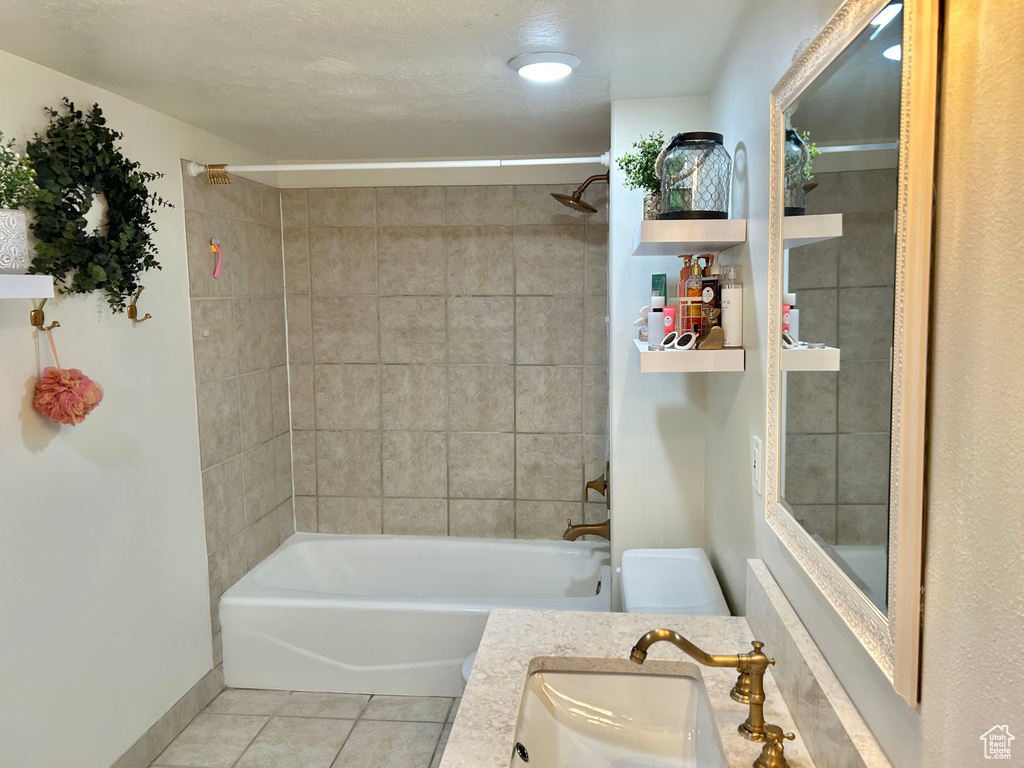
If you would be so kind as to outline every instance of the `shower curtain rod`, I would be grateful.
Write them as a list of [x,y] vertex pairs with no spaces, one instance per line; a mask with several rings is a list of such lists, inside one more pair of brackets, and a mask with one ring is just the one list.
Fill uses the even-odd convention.
[[188,164],[188,171],[191,176],[197,177],[205,173],[207,168],[236,173],[349,170],[429,169],[501,167],[588,164],[610,165],[610,150],[598,156],[535,158],[420,161],[349,162],[254,165],[205,165],[193,162]]

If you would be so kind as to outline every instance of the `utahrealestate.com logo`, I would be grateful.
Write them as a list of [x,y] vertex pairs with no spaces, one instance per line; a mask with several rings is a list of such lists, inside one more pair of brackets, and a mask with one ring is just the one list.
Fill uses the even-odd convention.
[[987,759],[1000,759],[1005,760],[1011,758],[1011,742],[1016,738],[1009,731],[1007,725],[999,725],[993,727],[981,735],[980,739],[984,742],[984,757]]

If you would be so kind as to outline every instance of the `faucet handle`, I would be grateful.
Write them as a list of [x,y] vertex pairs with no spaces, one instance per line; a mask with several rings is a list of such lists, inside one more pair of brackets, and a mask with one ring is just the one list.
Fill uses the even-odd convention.
[[[753,647],[755,653],[761,653],[764,646],[764,643],[758,640],[754,640],[751,644]],[[776,661],[774,658],[769,658],[767,663],[771,665],[775,665]]]
[[760,755],[753,764],[754,768],[788,768],[788,763],[784,754],[784,740],[795,740],[795,733],[784,733],[780,727],[773,724],[766,724],[764,728],[765,744]]

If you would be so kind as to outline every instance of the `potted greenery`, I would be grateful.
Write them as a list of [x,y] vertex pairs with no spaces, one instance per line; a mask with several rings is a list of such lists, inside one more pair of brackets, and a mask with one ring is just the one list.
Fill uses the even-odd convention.
[[655,170],[656,161],[664,143],[664,135],[662,131],[650,133],[647,137],[632,143],[631,151],[616,159],[619,168],[625,175],[625,186],[629,189],[644,189],[647,193],[644,202],[644,220],[658,219],[660,211],[660,196],[661,182]]
[[28,264],[28,249],[25,214],[17,209],[27,205],[34,200],[38,190],[34,180],[34,173],[28,159],[14,150],[14,139],[3,142],[3,133],[0,131],[0,271],[24,272]]

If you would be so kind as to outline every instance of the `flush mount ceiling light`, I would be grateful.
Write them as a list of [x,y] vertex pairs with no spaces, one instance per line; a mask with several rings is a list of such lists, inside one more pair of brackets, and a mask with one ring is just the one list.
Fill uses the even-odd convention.
[[902,52],[901,49],[901,45],[897,44],[883,51],[883,56],[888,59],[895,61],[900,61]]
[[871,40],[875,39],[879,34],[901,11],[903,6],[903,2],[894,2],[885,7],[874,17],[870,23],[875,29],[870,37]]
[[543,52],[518,55],[509,62],[509,66],[524,78],[537,82],[549,82],[561,79],[567,76],[581,63],[580,59],[570,54],[553,52]]

